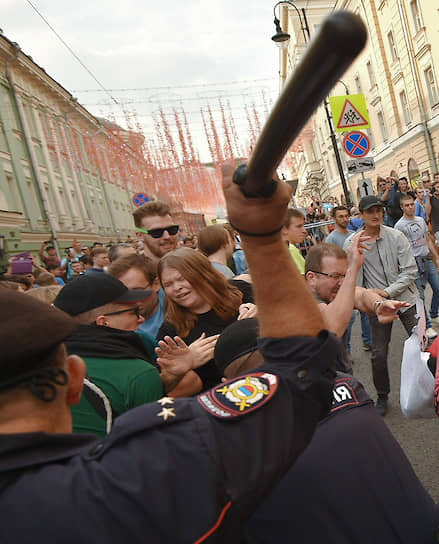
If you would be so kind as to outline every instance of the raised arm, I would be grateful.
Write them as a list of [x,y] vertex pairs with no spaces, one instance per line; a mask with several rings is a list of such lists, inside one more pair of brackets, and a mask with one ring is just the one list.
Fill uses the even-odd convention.
[[[234,168],[230,163],[223,166],[223,188],[227,203],[228,217],[232,225],[240,234],[250,270],[260,326],[260,335],[279,338],[291,336],[316,336],[324,327],[323,319],[313,297],[307,288],[305,281],[297,269],[281,237],[281,231],[283,220],[290,198],[291,190],[286,183],[278,182],[277,191],[269,198],[246,198],[232,179]],[[300,309],[300,319],[298,319],[298,309]]]
[[42,262],[44,262],[44,260],[45,242],[43,241],[39,249],[38,254]]
[[389,193],[392,188],[392,182],[390,178],[389,177],[386,181],[386,187],[381,197],[381,201],[387,203],[389,197]]
[[328,304],[319,304],[319,308],[324,318],[327,329],[341,338],[345,332],[351,319],[353,310],[355,306],[356,285],[359,272],[363,264],[364,260],[363,250],[365,249],[364,242],[370,238],[361,233],[357,233],[352,239],[347,252],[349,263],[344,280],[334,300]]

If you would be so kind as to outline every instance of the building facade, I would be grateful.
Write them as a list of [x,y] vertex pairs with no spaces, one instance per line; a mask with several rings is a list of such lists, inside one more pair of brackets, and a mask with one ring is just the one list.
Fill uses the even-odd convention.
[[37,249],[43,240],[53,239],[59,248],[69,246],[73,237],[86,242],[115,240],[133,232],[131,195],[137,188],[144,185],[141,175],[145,170],[145,161],[136,148],[127,143],[123,149],[124,155],[130,157],[131,168],[138,176],[126,179],[127,173],[118,170],[119,163],[111,152],[113,148],[123,142],[122,135],[114,136],[103,123],[78,104],[74,97],[55,81],[13,42],[0,35],[0,233],[7,253]]
[[134,195],[138,193],[147,194],[150,199],[160,198],[172,205],[183,233],[195,233],[205,224],[201,206],[208,197],[216,204],[218,179],[200,164],[185,166],[169,171],[147,160],[148,152],[143,136],[136,128],[136,123],[127,119],[127,130],[112,121],[95,117],[77,102],[75,98],[20,49],[19,45],[0,35],[0,256],[4,262],[8,256],[24,251],[31,251],[35,254],[43,241],[52,240],[60,255],[75,238],[86,244],[98,241],[105,243],[123,240],[135,233],[132,216]]
[[[439,12],[435,3],[428,0],[365,0],[301,1],[293,2],[299,10],[304,9],[311,35],[317,31],[324,17],[334,10],[346,9],[360,15],[367,27],[369,38],[364,50],[330,93],[335,96],[361,93],[365,95],[372,127],[364,132],[368,135],[371,145],[369,156],[374,158],[376,169],[365,173],[365,177],[372,179],[374,187],[377,176],[407,176],[414,187],[421,179],[423,174],[431,176],[439,170],[439,95],[437,81],[439,66]],[[317,111],[307,129],[300,137],[292,154],[299,183],[296,200],[302,205],[307,205],[312,194],[324,198],[330,195],[342,200],[342,188],[329,133],[328,121],[322,105]],[[303,14],[302,10],[302,24],[295,9],[286,3],[281,5],[281,28],[291,36],[288,48],[280,53],[280,73],[281,85],[297,63],[304,51]],[[338,145],[352,201],[358,201],[360,197],[359,185],[363,175],[348,175],[345,161],[350,159],[342,148],[342,136],[337,134]]]

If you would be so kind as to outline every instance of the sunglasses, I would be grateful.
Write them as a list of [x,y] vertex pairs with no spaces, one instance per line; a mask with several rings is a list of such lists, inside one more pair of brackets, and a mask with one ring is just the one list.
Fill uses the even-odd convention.
[[326,273],[312,270],[312,272],[316,273],[317,274],[326,276],[337,281],[345,278],[345,274],[335,273]]
[[170,236],[175,235],[179,232],[179,225],[172,225],[167,227],[162,228],[158,228],[149,230],[140,228],[136,228],[137,231],[140,232],[147,234],[156,239],[161,238],[166,230]]
[[139,306],[134,306],[133,308],[117,311],[105,314],[105,316],[109,316],[118,315],[126,313],[131,313],[129,312],[135,313],[136,317],[139,318],[140,318],[140,310]]

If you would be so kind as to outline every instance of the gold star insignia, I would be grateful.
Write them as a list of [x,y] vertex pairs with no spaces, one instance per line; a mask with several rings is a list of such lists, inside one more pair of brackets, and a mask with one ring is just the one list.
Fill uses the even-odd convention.
[[170,397],[163,397],[157,401],[159,404],[163,406],[167,404],[172,404],[174,403],[174,399]]
[[224,386],[224,387],[217,389],[217,392],[224,394],[225,394],[230,391],[230,388],[228,386]]
[[174,411],[174,408],[164,408],[156,415],[163,417],[166,422],[170,417],[175,417],[176,415]]

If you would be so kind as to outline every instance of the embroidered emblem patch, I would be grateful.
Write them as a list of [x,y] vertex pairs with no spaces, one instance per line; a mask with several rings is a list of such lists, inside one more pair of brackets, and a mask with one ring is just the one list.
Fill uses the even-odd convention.
[[333,396],[331,412],[332,413],[344,407],[360,404],[356,394],[351,381],[347,378],[336,380],[333,390]]
[[241,376],[217,386],[208,392],[198,396],[198,402],[209,412],[216,417],[223,418],[238,417],[254,410],[264,405],[272,398],[276,391],[278,386],[278,380],[277,376],[267,373],[255,373],[245,376]]

